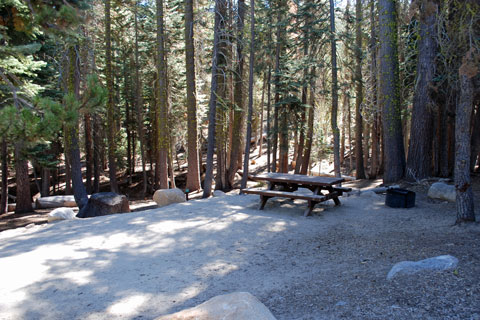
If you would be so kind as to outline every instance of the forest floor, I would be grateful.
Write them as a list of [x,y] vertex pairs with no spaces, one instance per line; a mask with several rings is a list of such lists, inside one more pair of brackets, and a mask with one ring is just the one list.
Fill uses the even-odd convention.
[[[426,187],[417,186],[416,207],[408,209],[395,209],[384,206],[384,196],[370,193],[342,198],[342,206],[336,207],[329,201],[317,206],[312,217],[302,217],[306,202],[275,199],[269,201],[264,211],[257,210],[259,200],[257,196],[240,196],[233,192],[222,197],[194,200],[165,207],[109,216],[56,222],[0,232],[0,319],[149,319],[197,305],[217,295],[238,291],[248,291],[266,305],[278,319],[480,319],[480,224],[455,226],[455,204],[428,199],[425,193]],[[386,280],[387,273],[395,263],[406,260],[419,260],[449,253],[460,260],[456,270],[400,276],[391,281]],[[480,208],[480,184],[476,176],[474,185],[476,208]],[[356,186],[371,182],[352,182]]]

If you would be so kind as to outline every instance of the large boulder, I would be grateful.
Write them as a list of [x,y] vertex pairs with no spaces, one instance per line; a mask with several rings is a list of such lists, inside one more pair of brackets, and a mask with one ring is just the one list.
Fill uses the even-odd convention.
[[58,220],[71,220],[76,218],[76,215],[74,211],[70,208],[56,208],[48,214],[48,222],[50,222]]
[[414,274],[423,271],[442,271],[451,269],[455,268],[458,264],[458,259],[450,255],[444,255],[417,261],[403,261],[398,263],[394,265],[388,274],[386,279],[390,280],[394,278],[395,276],[403,274],[406,275]]
[[120,195],[113,192],[103,192],[94,194],[89,198],[87,204],[81,208],[77,216],[79,218],[85,218],[89,217],[102,216],[111,214],[122,213],[130,212],[129,204],[128,200],[125,195]]
[[216,197],[221,197],[226,196],[226,193],[220,190],[216,190],[213,192],[213,196]]
[[58,196],[53,196],[43,197],[37,198],[35,202],[37,210],[38,209],[58,208],[60,207],[77,207],[75,200],[73,195],[56,195]]
[[155,192],[153,196],[153,201],[155,201],[156,202],[158,207],[161,207],[169,205],[174,203],[178,203],[185,202],[186,198],[184,193],[181,189],[175,188],[173,189],[160,189],[156,191]]
[[428,197],[435,199],[448,200],[446,201],[455,202],[456,200],[456,193],[455,186],[446,184],[446,183],[441,182],[437,182],[432,184],[428,191]]
[[237,292],[229,294],[217,296],[195,307],[178,312],[173,314],[160,317],[156,320],[254,320],[275,320],[275,317],[271,313],[266,306],[261,303],[256,297],[247,292]]

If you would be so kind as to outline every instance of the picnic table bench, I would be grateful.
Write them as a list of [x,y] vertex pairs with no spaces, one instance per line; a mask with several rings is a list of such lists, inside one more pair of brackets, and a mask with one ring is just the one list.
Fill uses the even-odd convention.
[[[339,184],[345,180],[342,178],[310,176],[297,174],[273,173],[265,173],[251,177],[255,181],[266,181],[268,184],[268,189],[254,188],[243,189],[242,192],[248,194],[256,194],[260,195],[260,205],[259,209],[263,210],[268,199],[275,197],[282,197],[286,198],[308,200],[308,208],[304,211],[304,216],[310,215],[316,204],[332,199],[336,205],[340,205],[339,197],[345,192],[351,191],[351,188],[340,187],[335,185]],[[307,188],[311,190],[314,194],[305,194],[295,193],[299,187]],[[323,190],[327,193],[322,193]]]

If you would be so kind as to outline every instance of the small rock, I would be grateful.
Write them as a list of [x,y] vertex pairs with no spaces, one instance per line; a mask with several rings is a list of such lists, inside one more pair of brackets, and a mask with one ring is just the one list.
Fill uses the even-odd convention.
[[387,280],[390,280],[399,274],[404,274],[409,275],[417,273],[423,271],[442,271],[455,268],[458,264],[458,259],[450,255],[444,255],[417,261],[403,261],[398,263],[394,265],[390,271],[387,276]]
[[128,200],[125,195],[120,195],[113,192],[102,192],[94,194],[89,198],[87,203],[81,209],[77,215],[78,218],[84,218],[91,217],[100,216],[119,213],[123,213],[130,212],[129,204]]
[[378,199],[380,196],[375,193],[374,191],[368,190],[369,191],[362,192],[360,195],[363,197],[369,197],[374,199]]
[[238,292],[229,294],[217,296],[193,308],[183,310],[174,314],[163,316],[156,320],[253,320],[275,320],[275,318],[268,309],[254,296],[247,292]]
[[347,302],[345,301],[339,301],[334,305],[337,306],[343,306],[347,305]]
[[375,188],[374,188],[367,190],[363,191],[366,192],[373,192],[377,194],[382,194],[387,192],[388,188],[386,187],[377,187]]
[[48,215],[48,222],[50,222],[58,220],[71,220],[76,218],[75,215],[76,215],[74,211],[70,208],[58,208],[51,211]]
[[216,197],[222,197],[226,195],[226,193],[220,190],[216,190],[213,192],[213,196]]
[[156,202],[158,207],[161,207],[166,206],[171,204],[185,202],[186,198],[184,193],[181,189],[175,188],[173,189],[162,189],[156,190],[153,196],[153,201],[155,201]]
[[435,199],[448,200],[446,201],[455,202],[456,200],[456,193],[455,186],[446,184],[446,183],[441,182],[437,182],[432,184],[428,191],[428,197]]

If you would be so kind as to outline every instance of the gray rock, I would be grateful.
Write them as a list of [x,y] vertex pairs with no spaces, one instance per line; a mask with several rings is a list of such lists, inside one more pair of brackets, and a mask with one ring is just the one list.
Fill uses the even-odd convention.
[[178,203],[185,202],[186,198],[184,193],[181,189],[175,188],[173,189],[160,189],[156,191],[155,192],[153,196],[153,201],[155,201],[156,202],[158,207],[161,207],[169,205],[174,203]]
[[403,261],[398,263],[394,265],[390,271],[387,276],[387,280],[392,280],[395,276],[403,274],[406,275],[414,274],[423,271],[442,271],[451,269],[455,268],[458,264],[458,259],[450,255],[444,255],[417,261]]
[[56,208],[48,214],[48,222],[50,222],[58,220],[70,220],[75,219],[75,212],[70,208]]
[[373,200],[377,200],[381,198],[382,197],[375,192],[371,190],[367,190],[360,193],[360,196],[363,197],[368,197],[372,199]]
[[455,186],[446,184],[442,182],[437,182],[432,184],[428,191],[428,197],[435,199],[448,200],[446,201],[455,202],[456,200],[456,193]]
[[129,204],[128,200],[125,195],[120,195],[113,192],[103,192],[94,194],[89,198],[87,204],[81,208],[77,216],[79,218],[85,218],[89,217],[102,216],[111,214],[122,213],[130,212]]
[[222,197],[226,195],[226,193],[220,190],[216,190],[213,192],[213,196],[216,197]]
[[254,296],[247,292],[236,292],[234,293],[217,296],[193,308],[183,310],[174,314],[163,316],[156,320],[275,320],[275,318],[268,309]]
[[338,307],[347,305],[347,302],[345,301],[339,301],[334,305]]

